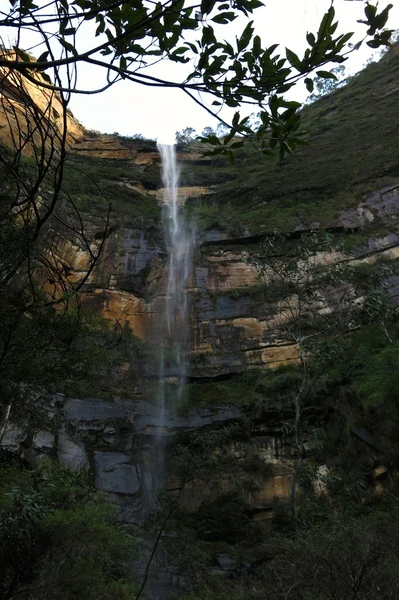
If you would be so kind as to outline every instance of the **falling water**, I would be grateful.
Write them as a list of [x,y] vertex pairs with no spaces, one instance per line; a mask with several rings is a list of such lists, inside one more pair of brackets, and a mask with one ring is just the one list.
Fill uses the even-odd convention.
[[[163,221],[167,261],[166,278],[164,286],[165,295],[161,315],[157,314],[154,324],[153,340],[156,345],[158,354],[157,423],[157,435],[151,438],[150,446],[151,466],[151,477],[146,478],[145,486],[146,494],[143,498],[142,515],[144,519],[156,505],[158,494],[165,484],[165,467],[164,463],[167,419],[174,409],[168,392],[171,385],[175,388],[177,399],[181,398],[187,378],[188,371],[187,354],[189,338],[188,331],[188,301],[187,290],[189,279],[192,253],[194,246],[194,228],[185,224],[179,209],[179,170],[174,146],[157,144],[162,159],[163,199]],[[159,541],[159,531],[155,531],[155,537],[149,536],[146,542],[149,558],[145,554],[136,561],[134,568],[137,576],[143,580],[148,598],[157,599],[171,596],[173,588],[170,579],[170,567],[165,560]],[[146,572],[151,562],[153,566],[148,582]]]
[[162,175],[164,186],[163,194],[164,214],[163,212],[165,240],[168,259],[165,305],[163,320],[161,324],[161,339],[160,346],[158,404],[160,410],[162,426],[165,420],[166,378],[172,378],[175,382],[178,400],[181,398],[187,377],[188,313],[188,303],[187,290],[192,252],[194,243],[193,229],[184,222],[180,212],[178,191],[180,170],[178,165],[174,146],[158,144],[158,148],[162,159]]

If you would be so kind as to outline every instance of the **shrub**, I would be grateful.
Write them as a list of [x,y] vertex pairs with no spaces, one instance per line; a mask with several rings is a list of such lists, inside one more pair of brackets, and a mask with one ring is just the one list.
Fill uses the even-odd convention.
[[250,525],[250,521],[246,513],[247,509],[247,505],[237,492],[230,492],[220,495],[215,499],[207,502],[203,502],[200,507],[195,516],[195,521],[196,529],[200,538],[209,541],[219,541],[224,540],[231,543],[235,542],[246,536],[246,530]]
[[0,506],[0,568],[2,575],[0,583],[0,594],[3,599],[17,596],[23,600],[72,600],[78,598],[89,600],[127,600],[133,598],[134,586],[128,581],[126,564],[133,546],[133,538],[130,532],[118,523],[116,506],[106,501],[88,484],[86,474],[72,472],[55,463],[42,461],[34,470],[28,470],[18,465],[5,465],[1,469]]

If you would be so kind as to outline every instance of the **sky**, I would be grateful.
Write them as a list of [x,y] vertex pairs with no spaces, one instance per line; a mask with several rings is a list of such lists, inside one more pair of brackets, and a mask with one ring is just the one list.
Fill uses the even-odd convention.
[[[71,99],[70,107],[75,116],[86,128],[111,133],[115,132],[129,136],[140,133],[146,137],[169,143],[174,141],[175,132],[189,126],[195,128],[199,134],[205,126],[216,127],[217,121],[179,90],[152,88],[126,81],[121,81],[108,90],[94,96],[77,95]],[[256,10],[253,14],[255,31],[266,45],[278,43],[283,47],[287,47],[301,55],[307,45],[305,36],[308,31],[316,32],[322,17],[330,5],[330,0],[265,0],[265,7]],[[360,1],[336,0],[334,5],[339,26],[337,33],[355,32],[354,40],[360,39],[365,34],[365,27],[355,22],[363,17],[365,3]],[[360,50],[353,53],[345,64],[347,75],[358,72],[374,52],[365,45]],[[184,66],[163,62],[153,68],[150,74],[166,78],[181,80]],[[246,20],[243,16],[227,26],[219,26],[219,34],[230,41],[245,28]],[[80,81],[94,87],[101,75],[92,67],[85,66],[79,70]],[[393,29],[399,28],[399,0],[390,0],[394,4],[388,26]],[[290,98],[300,101],[306,100],[307,92],[302,84],[290,92]],[[8,4],[8,0],[0,0],[0,10],[5,10]],[[384,8],[389,0],[380,0],[379,9]],[[226,112],[221,115],[228,120],[232,115]],[[25,47],[33,42],[29,39],[25,39]]]

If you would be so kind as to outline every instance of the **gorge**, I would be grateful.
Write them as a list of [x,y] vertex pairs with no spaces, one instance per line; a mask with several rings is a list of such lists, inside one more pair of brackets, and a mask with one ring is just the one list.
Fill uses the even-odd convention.
[[[399,266],[399,167],[397,86],[399,50],[396,44],[379,63],[372,64],[346,85],[304,109],[303,117],[311,133],[308,145],[278,163],[264,163],[250,147],[240,150],[233,165],[223,157],[204,157],[200,142],[158,147],[154,141],[90,132],[75,123],[66,162],[64,186],[82,216],[86,237],[64,233],[69,223],[62,212],[46,231],[47,253],[73,284],[83,282],[80,292],[81,311],[102,322],[98,348],[107,350],[89,365],[94,375],[70,372],[68,364],[53,388],[50,381],[35,404],[44,410],[27,419],[28,409],[8,421],[1,442],[5,456],[34,471],[50,459],[76,472],[117,506],[120,522],[138,532],[145,521],[162,534],[163,554],[155,567],[167,592],[192,600],[236,598],[328,598],[328,574],[320,554],[344,567],[354,555],[366,574],[360,598],[379,597],[377,587],[385,585],[381,598],[395,598],[397,592],[386,583],[396,576],[395,557],[399,419],[397,409]],[[165,491],[159,510],[150,524],[155,491]],[[91,270],[91,258],[103,243],[101,258]],[[57,283],[47,277],[45,287],[51,298]],[[112,207],[109,226],[104,217],[108,199]],[[7,117],[0,113],[1,127],[8,125]],[[1,333],[8,323],[4,309]],[[77,497],[79,486],[67,483]],[[125,598],[111,590],[109,598]],[[144,553],[139,532],[138,553]],[[292,533],[294,518],[300,533]],[[315,595],[319,583],[325,595]],[[316,564],[319,579],[311,574]]]

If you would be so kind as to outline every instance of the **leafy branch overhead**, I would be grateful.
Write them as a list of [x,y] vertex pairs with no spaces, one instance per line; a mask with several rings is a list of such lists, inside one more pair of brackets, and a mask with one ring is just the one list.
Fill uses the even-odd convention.
[[[250,20],[233,43],[223,40],[223,28],[239,17],[249,18],[255,10],[263,6],[261,0],[204,0],[196,5],[186,0],[167,0],[155,3],[151,0],[136,0],[128,3],[121,0],[53,0],[41,7],[30,0],[11,0],[10,9],[0,20],[3,39],[9,38],[12,31],[20,41],[22,32],[33,31],[40,38],[43,51],[37,60],[22,49],[18,41],[14,47],[14,53],[4,51],[0,59],[0,66],[5,70],[16,70],[43,87],[66,91],[63,73],[73,74],[73,84],[68,86],[68,92],[93,94],[106,89],[119,80],[125,79],[148,86],[178,88],[226,125],[219,115],[220,107],[226,105],[234,108],[249,107],[260,112],[261,125],[256,131],[249,125],[249,116],[242,116],[238,109],[223,141],[214,136],[208,136],[203,141],[213,146],[212,154],[225,154],[232,158],[234,149],[240,147],[241,141],[233,140],[235,135],[255,137],[262,152],[269,155],[277,146],[281,157],[301,142],[299,103],[285,100],[284,95],[302,78],[311,92],[313,88],[312,74],[327,78],[335,77],[332,72],[322,68],[328,63],[343,63],[351,51],[358,48],[365,39],[372,48],[390,44],[391,30],[384,30],[392,4],[379,12],[376,6],[367,3],[363,23],[368,29],[364,39],[349,45],[354,33],[336,35],[337,25],[333,4],[323,17],[317,32],[307,34],[307,47],[302,58],[287,48],[282,56],[277,45],[266,46],[255,32],[254,21]],[[151,69],[153,65],[165,59],[175,63],[187,63],[192,66],[191,72],[180,80],[171,80],[153,75]],[[83,63],[102,68],[105,75],[104,84],[97,89],[81,88],[76,68]],[[87,28],[95,25],[93,43],[87,49]],[[53,69],[57,69],[57,78],[51,77]],[[45,81],[35,78],[38,71]]]

